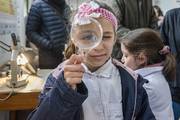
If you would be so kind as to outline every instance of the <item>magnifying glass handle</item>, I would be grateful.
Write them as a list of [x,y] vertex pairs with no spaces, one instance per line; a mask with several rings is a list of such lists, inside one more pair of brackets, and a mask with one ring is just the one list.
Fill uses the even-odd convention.
[[87,67],[84,63],[81,63],[82,67],[84,68],[85,72],[88,72],[89,71]]

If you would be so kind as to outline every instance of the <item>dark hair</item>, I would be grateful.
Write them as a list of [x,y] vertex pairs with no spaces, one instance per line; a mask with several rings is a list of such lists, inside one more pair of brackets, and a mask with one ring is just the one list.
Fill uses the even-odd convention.
[[158,16],[156,17],[163,16],[163,13],[159,6],[155,5],[152,7],[157,10]]
[[[69,41],[66,48],[65,49],[64,55],[65,59],[68,59],[71,55],[76,53],[78,49],[79,48],[75,47],[74,43],[70,40]],[[106,4],[105,3],[94,0],[90,0],[93,1],[99,5],[101,9],[102,8],[106,9],[114,14],[115,17],[115,14],[111,8]],[[88,2],[90,2],[89,0]]]
[[142,52],[146,55],[147,59],[147,65],[152,65],[158,63],[163,63],[162,65],[164,66],[163,71],[163,73],[167,80],[174,80],[175,78],[175,69],[176,65],[175,64],[175,60],[174,56],[170,53],[166,54],[160,54],[160,52],[159,51],[163,49],[164,45],[161,38],[159,34],[153,30],[149,29],[145,29],[141,28],[142,29],[137,29],[130,32],[125,36],[122,38],[121,42],[125,47],[131,54],[137,55],[141,52]]

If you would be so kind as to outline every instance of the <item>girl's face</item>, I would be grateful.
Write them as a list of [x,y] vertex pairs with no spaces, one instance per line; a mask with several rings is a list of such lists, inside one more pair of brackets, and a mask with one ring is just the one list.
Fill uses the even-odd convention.
[[142,67],[144,67],[144,66],[146,59],[145,55],[142,53],[141,53],[138,55],[131,54],[126,48],[123,44],[122,42],[121,44],[121,50],[123,54],[123,56],[121,60],[124,64],[125,65],[132,69],[132,70],[136,70]]
[[97,19],[101,25],[103,30],[103,37],[101,43],[99,45],[88,52],[84,59],[85,59],[85,64],[88,66],[89,70],[94,71],[96,70],[104,64],[110,57],[112,52],[113,46],[115,42],[115,34],[113,25],[108,21],[104,18],[102,17],[98,19]]

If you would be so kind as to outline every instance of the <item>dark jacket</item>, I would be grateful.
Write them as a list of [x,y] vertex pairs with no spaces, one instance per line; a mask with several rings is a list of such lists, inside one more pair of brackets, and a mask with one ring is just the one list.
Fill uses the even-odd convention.
[[164,18],[164,19],[160,32],[161,32],[161,36],[165,44],[165,45],[169,45],[172,53],[176,55],[176,59],[177,63],[176,68],[176,80],[170,83],[171,91],[172,89],[173,100],[180,103],[180,32],[179,34],[180,28],[180,8],[174,8],[176,9],[169,10],[166,14]]
[[[88,96],[88,92],[86,87],[84,83],[82,82],[81,84],[77,85],[77,89],[76,91],[70,88],[70,86],[65,82],[63,74],[63,70],[61,68],[57,68],[55,72],[48,77],[48,79],[45,85],[44,90],[40,98],[40,104],[33,113],[31,113],[28,119],[29,120],[83,120],[83,117],[82,104]],[[122,100],[123,114],[124,120],[155,120],[155,118],[150,108],[147,95],[144,88],[141,86],[147,81],[142,78],[143,77],[138,76],[136,81],[134,76],[130,74],[127,70],[118,64],[116,64],[119,70],[120,76],[121,74],[122,94]],[[55,77],[55,75],[53,75],[56,71],[56,75],[58,72],[58,77]]]
[[[69,32],[68,28],[69,28],[68,16],[70,16],[70,10],[69,6],[67,6],[65,2],[54,3],[52,2],[59,1],[57,0],[36,0],[32,5],[29,13],[28,16],[26,28],[26,33],[28,40],[35,44],[38,47],[39,51],[39,59],[40,67],[43,68],[55,68],[58,64],[62,62],[63,56],[62,51],[63,53],[65,43],[67,42],[69,36]],[[65,1],[63,0],[59,0],[60,1]]]
[[133,30],[139,28],[151,28],[157,30],[158,30],[158,26],[157,21],[159,20],[155,17],[155,13],[154,10],[152,6],[152,0],[112,0],[111,4],[110,4],[117,18],[119,24],[117,32],[118,38],[117,38],[115,46],[114,45],[112,56],[117,59],[120,60],[122,56],[120,41],[120,38],[127,34],[130,30]]
[[119,22],[119,29],[123,28],[123,27],[127,28],[131,30],[138,28],[142,28],[147,27],[155,29],[158,27],[157,24],[157,19],[155,17],[155,13],[154,15],[152,4],[152,0],[113,0],[112,3],[112,8],[115,13],[116,16],[117,14],[117,18]]

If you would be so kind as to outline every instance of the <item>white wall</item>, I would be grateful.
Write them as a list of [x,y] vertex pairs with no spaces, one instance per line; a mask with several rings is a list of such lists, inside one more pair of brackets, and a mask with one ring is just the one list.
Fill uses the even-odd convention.
[[76,10],[80,4],[84,1],[88,1],[86,0],[66,0],[67,4],[71,7],[72,10]]
[[[14,33],[15,33],[17,37],[20,41],[21,46],[25,46],[26,39],[25,32],[25,18],[24,20],[25,12],[26,5],[25,4],[25,0],[14,0],[9,2],[5,0],[4,0],[0,2],[2,3],[6,3],[5,6],[7,10],[12,9],[15,11],[13,13],[9,13],[2,11],[0,11],[0,41],[1,41],[11,46],[12,42],[11,35],[9,34]],[[1,48],[0,49],[0,56],[1,60],[0,61],[0,66],[8,60],[10,59],[10,52],[7,52]],[[2,47],[3,45],[0,44]]]
[[160,6],[161,10],[162,9],[164,13],[171,9],[175,8],[180,7],[180,0],[154,0],[153,3]]

